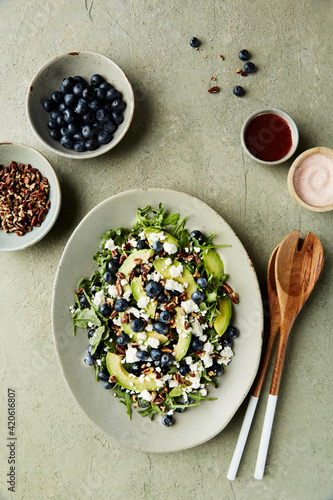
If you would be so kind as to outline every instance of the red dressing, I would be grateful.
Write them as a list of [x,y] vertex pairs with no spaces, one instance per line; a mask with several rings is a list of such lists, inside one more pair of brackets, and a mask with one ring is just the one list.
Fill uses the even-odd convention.
[[291,130],[286,120],[280,116],[272,113],[264,113],[254,117],[249,123],[245,129],[244,138],[246,146],[250,153],[257,158],[263,161],[272,162],[280,160],[288,154],[292,146],[292,135]]

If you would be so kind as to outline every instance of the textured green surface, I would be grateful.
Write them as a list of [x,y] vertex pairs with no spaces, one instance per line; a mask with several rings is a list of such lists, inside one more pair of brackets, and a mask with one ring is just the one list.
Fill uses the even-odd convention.
[[[239,132],[246,116],[260,107],[276,106],[290,113],[300,129],[299,152],[314,146],[332,146],[332,41],[333,1],[310,1],[194,1],[142,2],[93,0],[45,2],[39,4],[31,0],[0,0],[0,43],[2,50],[0,69],[0,140],[23,142],[44,153],[59,175],[64,198],[60,216],[54,228],[41,243],[23,252],[0,255],[1,286],[0,443],[0,498],[72,500],[76,499],[213,500],[271,499],[321,500],[333,498],[332,455],[332,347],[331,334],[333,321],[332,264],[332,213],[318,214],[302,210],[289,195],[286,182],[289,163],[276,167],[264,167],[245,157],[240,146]],[[326,255],[323,275],[295,324],[289,343],[264,481],[256,481],[253,475],[272,368],[271,366],[237,478],[232,484],[225,479],[246,407],[246,402],[221,434],[201,447],[174,454],[158,455],[129,451],[110,441],[89,423],[70,395],[61,375],[53,346],[50,321],[50,304],[55,271],[66,241],[81,218],[99,202],[113,194],[136,187],[164,187],[183,191],[202,199],[226,219],[242,240],[255,266],[265,297],[265,272],[270,253],[279,241],[292,230],[312,231],[321,239]],[[136,101],[134,120],[126,137],[112,152],[94,161],[70,161],[47,152],[32,134],[25,115],[25,96],[30,81],[38,68],[54,55],[81,49],[92,50],[108,55],[125,71],[133,85]],[[17,389],[17,492],[11,495],[6,489],[7,457],[7,412],[5,402],[8,386]],[[240,64],[237,55],[241,48],[249,49],[259,72],[244,78],[235,73]],[[232,86],[242,83],[247,95],[240,100],[232,95]],[[197,52],[188,43],[191,36],[198,36],[203,43]],[[206,92],[211,85],[221,86],[218,95]]]

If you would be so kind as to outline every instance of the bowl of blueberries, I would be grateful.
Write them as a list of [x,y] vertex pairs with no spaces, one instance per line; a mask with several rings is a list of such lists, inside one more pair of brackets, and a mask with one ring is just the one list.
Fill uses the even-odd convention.
[[42,143],[53,152],[65,157],[80,159],[92,158],[105,153],[117,145],[126,133],[131,123],[134,111],[134,94],[130,83],[123,70],[109,58],[97,53],[86,51],[71,52],[55,57],[42,66],[32,79],[27,95],[27,114],[29,122],[33,131]]

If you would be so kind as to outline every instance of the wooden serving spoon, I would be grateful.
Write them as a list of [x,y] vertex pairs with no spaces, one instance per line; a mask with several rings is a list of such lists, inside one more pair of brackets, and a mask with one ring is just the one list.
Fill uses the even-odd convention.
[[299,312],[308,298],[316,283],[322,270],[324,259],[324,250],[319,240],[313,233],[307,233],[304,241],[299,239],[299,230],[291,233],[282,241],[277,252],[275,264],[275,278],[280,308],[280,335],[270,391],[267,406],[254,477],[258,479],[262,479],[264,472],[270,438],[281,378],[287,344],[291,328]]
[[275,264],[276,256],[279,245],[273,251],[268,262],[267,273],[267,288],[269,307],[269,328],[267,344],[264,353],[252,390],[247,409],[237,443],[229,469],[227,476],[228,480],[234,480],[236,476],[240,462],[248,436],[263,384],[272,352],[273,346],[280,327],[280,309],[275,280]]

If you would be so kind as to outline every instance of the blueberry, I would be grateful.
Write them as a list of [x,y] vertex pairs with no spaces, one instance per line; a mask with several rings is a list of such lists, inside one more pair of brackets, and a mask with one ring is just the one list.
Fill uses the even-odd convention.
[[82,116],[82,123],[85,124],[94,124],[95,120],[95,116],[94,112],[90,111],[86,113]]
[[[147,247],[147,243],[146,240],[140,239],[138,239],[137,242],[137,249],[140,250],[145,249]],[[110,123],[112,122],[107,122]]]
[[[187,409],[181,406],[177,406],[179,407],[175,408],[175,412],[180,413],[184,412]],[[180,403],[176,403],[179,405],[183,405],[183,403],[179,402]]]
[[167,427],[171,426],[173,423],[173,419],[171,415],[164,415],[162,418],[162,424]]
[[81,308],[85,308],[89,307],[89,303],[85,295],[82,295],[79,300],[79,301]]
[[169,291],[171,296],[180,296],[181,294],[181,292],[177,290],[171,290]]
[[232,326],[228,326],[227,330],[226,332],[229,338],[231,339],[235,338],[239,336],[239,331],[236,327]]
[[112,89],[107,90],[106,95],[106,100],[108,101],[112,101],[116,99],[120,99],[122,96],[120,92],[114,88],[110,88]]
[[96,119],[99,121],[104,123],[105,122],[109,121],[109,113],[105,111],[105,110],[101,108],[96,111]]
[[95,99],[93,100],[91,100],[88,104],[88,108],[89,106],[90,110],[96,112],[99,108],[100,110],[100,102]]
[[129,370],[130,372],[131,373],[137,376],[139,376],[141,371],[141,363],[139,362],[134,362],[131,366]]
[[156,240],[155,242],[154,240],[153,246],[152,244],[153,250],[157,253],[161,253],[163,250],[163,245],[161,241]]
[[156,297],[162,292],[162,288],[161,284],[155,281],[151,280],[152,281],[149,281],[145,288],[145,290],[146,294],[150,297]]
[[112,135],[106,131],[105,130],[98,133],[97,139],[99,143],[99,144],[104,145],[110,143],[112,139]]
[[130,326],[133,332],[138,333],[143,331],[145,326],[143,320],[139,319],[140,318],[136,318],[131,321]]
[[79,133],[80,131],[80,129],[78,125],[74,123],[70,123],[67,128],[67,132],[69,135],[73,135]]
[[97,373],[97,376],[98,380],[105,382],[108,381],[110,376],[108,372],[103,370]]
[[66,125],[66,123],[63,115],[59,115],[56,119],[57,125],[58,127],[62,127]]
[[111,314],[111,309],[107,303],[103,303],[99,308],[99,312],[102,316],[107,317],[109,317]]
[[125,333],[123,333],[116,337],[117,342],[120,346],[124,346],[128,344],[130,341],[130,337]]
[[104,81],[98,86],[101,88],[107,91],[108,90],[112,88],[113,88],[111,84],[105,81]]
[[141,350],[143,351],[138,351],[136,354],[136,356],[139,360],[144,362],[148,360],[150,356],[149,352],[147,351]]
[[92,345],[89,345],[87,351],[90,356],[94,359],[96,359],[98,356],[97,352],[96,352],[93,354],[92,355],[93,347]]
[[51,99],[52,99],[54,103],[59,104],[63,101],[63,96],[62,92],[58,91],[54,91],[51,95]]
[[164,323],[168,323],[171,319],[171,315],[169,311],[164,310],[160,312],[159,317],[160,321]]
[[203,243],[204,239],[203,234],[198,230],[193,230],[190,234],[189,236],[191,240],[196,239],[199,243]]
[[90,79],[90,84],[94,87],[96,87],[100,85],[104,82],[104,78],[100,75],[98,74],[94,74]]
[[74,79],[71,77],[67,77],[69,78],[64,78],[60,86],[60,91],[64,94],[71,92],[72,89],[75,83]]
[[186,364],[182,364],[179,368],[179,372],[182,377],[185,377],[190,371],[190,367]]
[[50,137],[55,140],[59,141],[61,138],[61,134],[59,130],[60,129],[51,129],[50,132]]
[[92,124],[93,130],[95,135],[102,131],[104,127],[104,124],[101,122],[94,121]]
[[120,113],[124,110],[126,106],[125,102],[121,99],[116,99],[112,101],[111,106],[111,110],[116,112]]
[[94,364],[94,360],[91,355],[90,356],[89,354],[84,357],[84,362],[89,366],[95,365]]
[[188,398],[188,403],[187,401],[188,405],[194,404],[195,403],[195,399],[193,398]]
[[72,93],[68,93],[64,95],[64,101],[65,105],[69,107],[74,105],[76,102],[76,96]]
[[115,384],[108,381],[104,381],[103,384],[104,389],[107,389],[108,390],[114,387]]
[[193,37],[191,38],[189,44],[190,42],[191,47],[196,48],[200,46],[200,42],[197,37]]
[[106,91],[103,89],[99,88],[95,88],[94,95],[94,96],[96,100],[101,102],[105,100],[106,96]]
[[238,54],[239,59],[243,61],[247,61],[250,57],[250,53],[246,49],[242,49]]
[[74,123],[76,119],[75,115],[73,110],[67,108],[67,109],[64,110],[63,117],[66,123]]
[[88,332],[88,337],[89,339],[92,338],[96,330],[96,328],[91,328]]
[[227,333],[224,333],[220,339],[219,341],[223,348],[226,347],[231,347],[232,349],[233,343],[233,339],[229,337]]
[[84,89],[83,89],[82,93],[82,97],[87,100],[90,101],[93,99],[94,95],[94,88],[91,86],[89,86]]
[[47,125],[49,129],[53,129],[58,128],[57,122],[54,120],[49,120],[47,124]]
[[74,76],[73,78],[74,82],[74,86],[76,83],[80,83],[84,84],[85,82],[82,76]]
[[166,367],[172,364],[173,360],[173,357],[171,353],[163,353],[161,357],[161,365],[162,367]]
[[150,356],[153,361],[159,361],[162,355],[162,353],[159,349],[155,348],[152,348],[150,351]]
[[98,147],[98,143],[94,138],[90,138],[92,139],[88,139],[85,143],[85,146],[88,151],[93,151],[97,149]]
[[169,301],[167,294],[166,296],[163,292],[161,293],[157,296],[157,301],[160,303],[164,303],[164,304],[168,302],[168,299]]
[[246,62],[244,65],[244,71],[246,71],[246,73],[254,73],[256,70],[256,68],[253,62]]
[[75,113],[79,115],[84,115],[88,110],[88,104],[86,103],[80,102],[75,106],[74,111]]
[[148,404],[144,399],[140,398],[139,401],[139,407],[142,408],[147,408],[148,406]]
[[153,328],[157,333],[165,335],[167,332],[168,334],[169,329],[168,325],[160,321],[157,321],[153,323]]
[[63,146],[68,149],[72,149],[74,144],[73,140],[71,136],[66,134],[61,137],[60,142],[62,145]]
[[92,285],[90,289],[90,290],[93,295],[98,291],[97,288],[99,289],[101,286],[101,284],[100,283],[96,283]]
[[[67,135],[67,128],[68,127],[64,126],[60,128],[60,133],[62,136]],[[70,135],[69,133],[68,135]]]
[[191,299],[197,304],[199,304],[204,301],[205,297],[204,293],[201,291],[195,290],[191,295]]
[[50,116],[51,120],[56,120],[58,116],[62,116],[62,112],[58,109],[59,110],[54,110],[50,112]]
[[212,363],[214,364],[207,370],[208,372],[213,371],[215,377],[220,377],[223,373],[224,375],[224,370],[221,364],[216,363]]
[[112,261],[116,263],[119,267],[120,263],[120,258],[121,256],[118,252],[118,254],[112,257]]
[[81,82],[79,82],[75,84],[73,88],[73,94],[78,97],[81,97],[84,88],[84,84]]
[[202,277],[199,277],[197,281],[198,286],[202,289],[204,289],[208,286],[208,282],[207,282],[206,278]]
[[191,342],[191,346],[194,351],[198,351],[202,349],[203,347],[203,342],[197,337],[193,336]]
[[94,131],[91,125],[85,125],[82,129],[81,131],[82,135],[85,139],[91,139],[93,137],[94,133]]
[[107,271],[103,274],[103,280],[108,283],[110,283],[112,280],[113,276],[111,272]]
[[55,103],[49,99],[48,99],[44,101],[43,105],[44,109],[48,112],[51,112],[55,107]]
[[66,108],[66,106],[64,102],[63,102],[59,104],[58,109],[59,110],[63,112]]
[[123,298],[120,298],[115,301],[114,307],[117,312],[123,312],[128,308],[128,304],[129,305],[127,300]]
[[105,123],[104,124],[104,130],[110,134],[113,134],[117,128],[116,124],[114,122],[110,121],[109,121]]
[[242,97],[244,95],[244,91],[243,87],[239,86],[235,86],[233,89],[233,94],[238,97]]
[[107,271],[108,271],[113,275],[115,275],[118,270],[118,263],[113,260],[111,260],[107,262],[106,267]]
[[112,112],[111,115],[112,119],[116,125],[120,125],[123,122],[124,118],[124,117],[116,112]]

